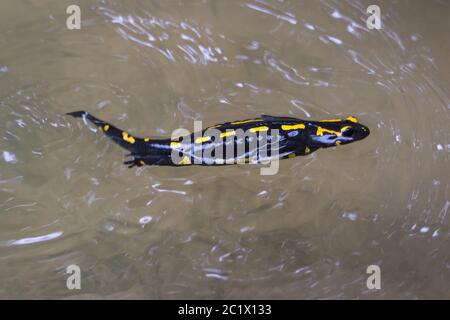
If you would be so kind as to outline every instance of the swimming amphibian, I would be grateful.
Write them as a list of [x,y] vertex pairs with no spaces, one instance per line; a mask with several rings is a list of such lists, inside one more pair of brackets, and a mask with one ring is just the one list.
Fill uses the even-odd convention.
[[102,132],[116,143],[130,152],[131,159],[123,163],[130,167],[148,165],[180,166],[193,165],[221,165],[241,163],[259,163],[270,160],[292,158],[296,156],[308,155],[320,148],[325,148],[342,145],[361,140],[368,136],[370,132],[367,127],[359,123],[356,117],[350,116],[344,119],[337,119],[316,121],[304,120],[288,117],[282,117],[263,115],[258,118],[229,122],[209,127],[201,131],[180,137],[164,138],[140,138],[133,135],[95,117],[85,111],[75,111],[67,114],[76,117],[83,117],[97,126]]

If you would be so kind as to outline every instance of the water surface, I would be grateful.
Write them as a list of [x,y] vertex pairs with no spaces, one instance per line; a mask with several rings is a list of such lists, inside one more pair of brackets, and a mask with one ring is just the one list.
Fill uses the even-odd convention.
[[[82,19],[81,31],[66,29],[68,1],[7,1],[0,2],[0,298],[135,298],[158,299],[198,298],[203,299],[270,298],[309,299],[450,298],[449,218],[450,196],[450,118],[449,3],[445,1],[378,1],[382,15],[382,30],[369,30],[366,25],[368,1],[265,1],[259,0],[125,1],[78,1]],[[208,125],[269,114],[317,120],[355,115],[372,130],[364,141],[280,162],[279,174],[261,177],[258,166],[196,167],[175,168],[155,167],[128,169],[123,165],[124,151],[80,121],[66,117],[63,113],[84,109],[136,135],[167,136],[177,127],[192,129],[194,119]],[[73,263],[81,267],[82,290],[68,290],[66,268]],[[368,290],[366,267],[379,264],[382,274],[382,290]]]

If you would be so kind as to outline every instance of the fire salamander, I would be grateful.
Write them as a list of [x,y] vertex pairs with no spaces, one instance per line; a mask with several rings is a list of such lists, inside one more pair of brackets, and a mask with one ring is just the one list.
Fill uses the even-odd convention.
[[320,148],[326,148],[346,144],[363,139],[369,135],[370,131],[367,127],[359,123],[357,118],[350,116],[345,119],[337,119],[317,121],[304,120],[288,117],[282,117],[263,115],[259,118],[223,123],[183,136],[163,139],[139,138],[117,128],[112,125],[97,118],[85,111],[75,111],[67,114],[74,117],[86,119],[96,125],[99,129],[116,143],[131,153],[127,155],[132,158],[123,163],[129,167],[148,165],[181,166],[190,165],[220,165],[240,163],[260,163],[271,160],[291,158],[310,154]]

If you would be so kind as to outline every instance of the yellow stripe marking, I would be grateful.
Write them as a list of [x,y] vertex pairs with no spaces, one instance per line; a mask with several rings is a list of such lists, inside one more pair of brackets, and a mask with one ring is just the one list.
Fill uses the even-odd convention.
[[186,156],[184,156],[182,160],[178,163],[181,165],[186,165],[191,164],[191,162],[190,157]]
[[258,127],[252,128],[251,127],[250,132],[254,132],[253,133],[255,132],[262,131],[268,131],[269,129],[269,127],[265,126],[262,126]]
[[305,149],[305,154],[309,154],[310,152],[310,150],[307,146]]
[[110,126],[107,124],[105,125],[104,125],[103,129],[105,132],[108,131],[108,130]]
[[[351,121],[351,122],[358,123],[358,119],[357,118],[353,116],[350,116],[345,119],[346,120]],[[342,119],[331,119],[327,120],[321,120],[321,122],[338,122],[345,121]]]
[[203,136],[205,137],[200,137],[195,140],[195,143],[199,143],[198,144],[212,140],[211,139],[211,137],[209,136]]
[[334,144],[339,145],[341,144],[341,141],[337,140],[339,141],[335,141],[337,142]]
[[150,138],[144,138],[145,143],[146,142],[150,141]]
[[357,118],[353,116],[350,116],[346,119],[348,120],[355,123],[358,123],[358,119]]
[[237,133],[234,131],[226,131],[228,132],[224,132],[220,134],[221,139],[222,138],[232,136],[233,136]]
[[319,122],[340,122],[344,120],[341,119],[331,119],[327,120],[322,120]]
[[145,165],[145,162],[142,160],[140,160],[140,164],[143,165]]
[[171,148],[176,149],[180,148],[181,147],[181,143],[179,142],[171,142],[170,145]]
[[253,122],[259,122],[264,120],[258,119],[250,119],[252,120],[248,120],[240,121],[233,122],[230,124],[243,124]]
[[349,128],[353,128],[350,126],[343,126],[345,127],[341,128],[340,132],[342,133],[343,132],[347,129]]
[[319,126],[317,129],[316,135],[321,136],[325,133],[329,133],[333,134],[337,136],[341,136],[342,132],[346,130],[347,128],[351,128],[350,126],[346,126],[342,127],[340,131],[328,130],[330,129],[323,128]]
[[337,136],[340,136],[341,133],[337,131],[326,129],[319,126],[318,128],[317,126],[317,130],[316,135],[321,136],[325,133],[329,133],[333,134]]
[[304,129],[305,127],[305,125],[303,124],[298,124],[294,125],[283,125],[281,126],[282,130],[289,131],[289,130]]
[[122,132],[123,140],[124,140],[132,144],[136,143],[135,142],[135,138],[133,136],[129,136],[127,132]]

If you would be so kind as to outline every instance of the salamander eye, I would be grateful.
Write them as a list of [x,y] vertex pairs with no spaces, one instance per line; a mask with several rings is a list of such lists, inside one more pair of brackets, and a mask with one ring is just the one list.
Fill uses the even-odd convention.
[[342,136],[347,137],[351,137],[353,135],[354,131],[354,129],[350,127],[348,128],[347,128],[342,132]]

